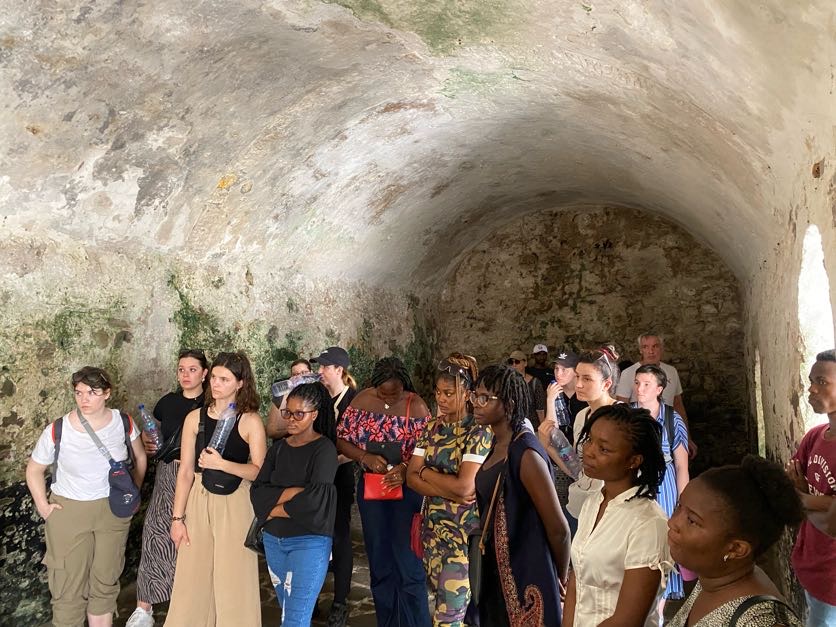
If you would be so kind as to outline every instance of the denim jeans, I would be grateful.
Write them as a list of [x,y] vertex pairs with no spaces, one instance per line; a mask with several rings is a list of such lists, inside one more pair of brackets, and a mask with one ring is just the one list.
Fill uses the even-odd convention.
[[427,584],[422,561],[410,549],[410,529],[413,515],[420,510],[422,497],[407,486],[403,487],[404,500],[365,500],[364,495],[364,475],[358,481],[357,500],[370,569],[370,585],[375,607],[376,618],[378,627],[429,627],[432,623],[429,611]]
[[279,604],[282,608],[282,627],[310,627],[314,607],[326,575],[332,543],[332,537],[317,535],[312,535],[278,538],[264,531],[263,538],[266,559]]
[[807,627],[833,627],[836,623],[836,606],[826,603],[815,598],[805,591],[805,595],[808,607],[808,616],[806,624]]

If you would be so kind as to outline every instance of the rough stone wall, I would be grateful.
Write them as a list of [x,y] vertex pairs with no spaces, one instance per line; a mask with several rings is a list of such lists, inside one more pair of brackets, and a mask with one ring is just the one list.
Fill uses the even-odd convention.
[[[804,236],[809,225],[815,224],[821,233],[832,306],[836,305],[836,179],[836,143],[828,136],[826,127],[805,137],[803,154],[783,165],[789,184],[776,196],[773,211],[786,214],[785,235],[769,243],[771,249],[760,261],[759,271],[748,284],[744,302],[747,376],[754,382],[755,351],[759,351],[761,362],[761,390],[752,388],[751,404],[755,406],[755,394],[760,393],[764,415],[766,456],[783,464],[794,452],[805,432],[804,419],[800,409],[807,401],[807,375],[800,372],[805,350],[799,327],[798,304],[798,280],[801,267]],[[786,533],[766,561],[771,575],[792,598],[796,607],[806,606],[802,592],[788,562],[795,535],[794,530]],[[829,347],[809,347],[811,351],[818,352]]]
[[618,207],[543,211],[512,221],[467,252],[440,297],[439,312],[442,348],[470,350],[483,363],[495,362],[517,347],[529,353],[535,343],[546,342],[552,350],[564,346],[580,349],[612,341],[618,346],[623,358],[638,360],[637,335],[654,328],[666,336],[666,361],[676,366],[682,379],[685,400],[694,436],[702,448],[694,469],[736,461],[747,450],[750,425],[746,370],[743,366],[743,335],[739,284],[720,258],[678,227],[648,213]]
[[[287,371],[292,358],[315,354],[327,345],[340,344],[349,349],[358,381],[365,382],[375,358],[392,353],[400,355],[414,373],[420,389],[426,390],[427,365],[435,351],[435,334],[418,299],[408,293],[337,282],[311,281],[278,268],[258,267],[232,256],[198,267],[158,253],[80,245],[69,240],[20,238],[3,241],[0,299],[4,307],[4,323],[0,332],[0,418],[0,491],[3,567],[0,577],[0,613],[17,625],[39,624],[48,618],[49,597],[42,566],[42,529],[23,482],[24,467],[36,439],[45,425],[74,406],[68,382],[71,372],[86,364],[106,366],[115,380],[112,405],[134,413],[138,402],[152,403],[175,385],[176,353],[181,346],[200,346],[211,356],[221,350],[242,349],[250,355],[267,411],[269,381]],[[126,577],[130,577],[137,562],[141,525],[141,516],[134,521],[129,547]]]

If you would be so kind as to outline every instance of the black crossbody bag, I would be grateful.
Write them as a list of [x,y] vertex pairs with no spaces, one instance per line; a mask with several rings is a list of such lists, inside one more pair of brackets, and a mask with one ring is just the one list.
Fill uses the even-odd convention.
[[[195,472],[200,473],[202,485],[211,493],[221,495],[228,495],[233,493],[240,485],[242,478],[216,469],[202,469],[197,466],[197,457],[195,460]],[[200,419],[197,437],[198,447],[201,452],[206,448],[205,428],[206,414],[208,410],[202,408],[200,412]],[[236,425],[232,428],[237,428],[237,420]]]

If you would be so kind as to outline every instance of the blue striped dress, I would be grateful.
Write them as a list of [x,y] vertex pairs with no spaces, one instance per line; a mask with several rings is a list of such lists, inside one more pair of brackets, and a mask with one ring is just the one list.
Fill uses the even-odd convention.
[[[664,423],[665,405],[660,403],[659,413],[656,418],[662,427],[662,450],[667,461],[665,475],[657,496],[657,501],[666,514],[670,518],[678,501],[678,494],[676,480],[676,472],[672,454],[672,450],[682,446],[688,451],[688,435],[687,428],[682,418],[677,412],[673,410],[674,428],[674,442],[672,447],[669,442],[669,432]],[[678,570],[674,569],[669,576],[664,597],[668,599],[680,599],[684,598],[683,580]],[[638,403],[632,403],[632,407],[638,407]]]

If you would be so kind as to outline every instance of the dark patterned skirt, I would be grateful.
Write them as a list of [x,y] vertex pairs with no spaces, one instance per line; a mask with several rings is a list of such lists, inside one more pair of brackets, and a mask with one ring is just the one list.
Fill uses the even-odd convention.
[[170,463],[158,462],[155,483],[144,523],[141,555],[137,578],[137,600],[153,604],[169,601],[173,584],[177,553],[174,545],[170,538],[171,519],[177,474],[180,462],[176,460]]

